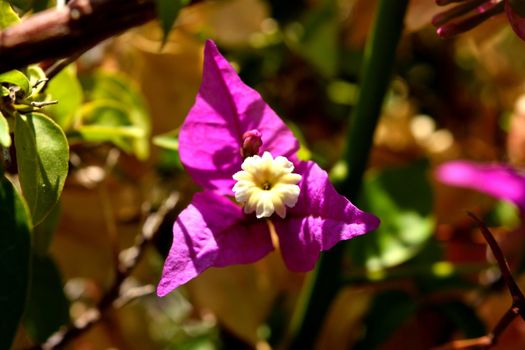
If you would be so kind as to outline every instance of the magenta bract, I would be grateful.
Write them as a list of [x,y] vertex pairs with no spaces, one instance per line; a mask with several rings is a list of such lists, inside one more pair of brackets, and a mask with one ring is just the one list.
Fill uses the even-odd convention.
[[445,184],[472,189],[487,194],[496,198],[512,202],[523,212],[525,212],[525,176],[509,166],[501,164],[486,164],[459,160],[446,163],[438,167],[435,174],[437,179]]
[[[195,194],[190,205],[181,212],[174,225],[172,246],[164,266],[162,277],[157,290],[158,296],[163,296],[201,273],[208,268],[255,262],[275,249],[267,220],[271,220],[275,228],[283,258],[289,269],[295,271],[309,271],[314,267],[321,251],[328,250],[341,240],[346,240],[373,230],[380,224],[378,218],[360,210],[344,197],[338,194],[329,180],[326,172],[313,162],[299,161],[296,154],[299,144],[288,127],[263,100],[257,92],[244,84],[231,66],[221,55],[212,41],[207,41],[204,54],[203,80],[195,102],[181,128],[179,139],[180,158],[185,168],[197,184],[203,187],[203,192]],[[233,201],[234,174],[241,170],[248,137],[255,138],[255,146],[248,149],[260,152],[269,152],[274,157],[283,156],[293,163],[296,173],[302,176],[299,183],[300,193],[295,206],[287,209],[286,217],[282,219],[275,214],[265,219],[257,219],[254,214],[245,214],[242,207]]]
[[521,0],[505,0],[505,11],[512,28],[517,35],[523,40],[525,40],[525,1]]

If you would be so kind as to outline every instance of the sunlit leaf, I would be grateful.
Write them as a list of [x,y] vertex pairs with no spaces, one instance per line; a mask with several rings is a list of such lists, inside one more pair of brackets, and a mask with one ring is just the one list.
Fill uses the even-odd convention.
[[88,141],[104,141],[111,140],[114,138],[126,137],[135,138],[139,138],[144,137],[144,131],[139,128],[131,126],[115,126],[91,125],[87,125],[89,126],[84,126],[77,129],[84,139]]
[[0,29],[4,29],[10,26],[19,22],[20,22],[20,20],[18,16],[12,8],[8,0],[0,0]]
[[48,256],[33,255],[32,260],[32,270],[31,283],[26,311],[24,317],[24,324],[27,331],[33,340],[39,342],[43,342],[52,334],[69,321],[69,303],[64,293],[60,273],[54,261]]
[[165,149],[174,151],[178,151],[178,132],[171,132],[161,135],[159,135],[153,138],[153,144],[157,146]]
[[52,100],[57,100],[58,104],[46,107],[46,110],[61,127],[65,130],[69,129],[73,121],[73,117],[75,113],[80,107],[83,101],[83,93],[81,85],[77,78],[75,70],[73,66],[69,66],[63,70],[49,82],[46,92],[50,94]]
[[7,148],[10,147],[11,143],[10,131],[9,127],[8,122],[1,112],[0,113],[0,145]]
[[121,75],[99,72],[82,81],[87,99],[92,101],[83,105],[78,117],[78,122],[83,128],[87,126],[118,127],[125,127],[124,130],[130,127],[126,133],[130,130],[137,130],[140,129],[141,133],[132,131],[132,135],[117,135],[110,140],[125,151],[135,154],[140,159],[146,159],[149,153],[149,138],[151,127],[148,113],[146,109],[144,101],[135,83],[125,76]]
[[519,227],[520,223],[520,216],[519,209],[514,205],[508,202],[502,201],[498,201],[487,215],[485,221],[488,226],[504,226],[508,228],[513,229]]
[[31,89],[29,79],[21,72],[17,70],[13,70],[11,71],[0,74],[0,83],[6,83],[18,86],[24,93],[25,96]]
[[27,74],[32,90],[31,95],[34,96],[38,94],[42,89],[45,85],[44,82],[46,78],[45,72],[37,65],[30,65],[27,69]]
[[130,113],[135,113],[128,110],[127,106],[119,102],[112,100],[99,99],[93,102],[83,105],[79,114],[83,121],[83,125],[76,128],[72,135],[77,134],[84,140],[90,142],[111,142],[121,149],[129,153],[133,153],[143,160],[147,155],[148,146],[143,147],[145,142],[147,142],[147,134],[144,128],[133,125],[130,121]]
[[356,264],[373,270],[396,265],[408,260],[421,250],[427,241],[432,235],[434,227],[434,220],[432,214],[432,192],[426,177],[426,170],[429,165],[425,162],[417,162],[409,166],[385,170],[364,183],[361,197],[362,209],[371,212],[381,218],[381,225],[374,233],[356,238],[349,245],[352,261]]
[[16,154],[17,158],[20,182],[23,192],[30,209],[34,225],[38,224],[46,217],[56,204],[60,196],[68,171],[69,150],[67,141],[62,130],[54,121],[42,114],[34,113],[19,116],[16,122],[15,135]]
[[2,176],[0,180],[0,277],[2,281],[2,288],[0,288],[0,349],[10,349],[14,337],[25,306],[29,278],[30,246],[30,219],[28,211],[23,200],[9,181]]
[[187,0],[155,0],[157,8],[157,16],[160,22],[163,32],[163,43],[165,43],[181,8],[190,2]]

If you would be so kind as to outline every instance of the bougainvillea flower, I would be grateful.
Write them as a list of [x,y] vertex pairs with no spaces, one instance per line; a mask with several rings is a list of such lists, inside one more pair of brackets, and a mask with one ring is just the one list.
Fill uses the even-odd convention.
[[192,279],[208,268],[255,262],[274,250],[277,245],[288,268],[293,271],[309,271],[314,267],[321,251],[328,250],[341,240],[347,240],[377,228],[379,221],[376,217],[360,210],[344,197],[338,194],[329,180],[326,172],[313,162],[299,160],[296,155],[299,145],[291,131],[265,102],[257,92],[244,84],[230,65],[221,55],[212,41],[207,41],[204,53],[203,80],[194,104],[180,129],[179,140],[180,159],[186,170],[203,191],[195,194],[189,206],[180,213],[173,227],[173,241],[157,291],[159,296],[164,296],[174,289]]
[[505,12],[514,31],[521,39],[525,40],[525,1],[521,0],[436,0],[436,4],[442,6],[454,3],[454,6],[434,16],[432,21],[433,25],[437,27],[437,34],[443,37],[451,37],[469,30],[477,26],[481,23],[490,18],[501,13]]
[[489,195],[496,198],[512,202],[520,209],[522,213],[525,213],[525,175],[510,166],[502,164],[486,164],[467,161],[452,161],[444,164],[438,167],[435,174],[437,179],[445,184],[472,189]]

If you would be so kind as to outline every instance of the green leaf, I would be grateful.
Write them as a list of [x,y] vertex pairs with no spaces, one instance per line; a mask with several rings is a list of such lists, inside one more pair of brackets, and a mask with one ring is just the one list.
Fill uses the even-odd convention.
[[[84,91],[91,102],[83,105],[79,113],[77,122],[83,127],[90,126],[115,127],[132,127],[123,133],[127,135],[120,135],[109,140],[125,151],[134,154],[140,159],[145,159],[149,154],[149,137],[151,130],[149,115],[146,109],[144,101],[135,83],[125,76],[121,75],[98,72],[88,79],[83,80]],[[140,134],[134,131],[128,132],[138,129],[142,130]]]
[[141,127],[132,125],[130,118],[130,113],[135,113],[128,110],[127,106],[120,102],[112,100],[99,99],[93,102],[85,104],[82,107],[79,114],[85,124],[75,129],[75,133],[81,136],[83,140],[91,142],[111,142],[121,149],[129,153],[135,153],[141,160],[147,156],[148,146],[143,147],[143,142],[147,142],[148,133]]
[[29,213],[23,200],[8,180],[3,177],[0,180],[0,275],[2,279],[2,288],[0,288],[0,349],[9,349],[16,333],[24,308],[28,286],[30,254],[30,233],[31,229]]
[[190,0],[155,0],[157,9],[157,16],[160,22],[163,32],[163,38],[162,42],[165,43],[181,8],[188,4]]
[[157,146],[165,149],[174,151],[178,151],[178,130],[176,130],[165,134],[159,135],[153,138],[153,144]]
[[43,11],[55,5],[55,2],[50,0],[33,0],[32,3],[32,8],[34,12],[38,12]]
[[4,29],[10,26],[19,22],[20,22],[20,19],[16,13],[12,8],[8,0],[0,0],[0,29]]
[[333,77],[337,73],[339,54],[338,50],[339,22],[336,2],[333,0],[324,0],[317,9],[309,12],[303,23],[303,28],[302,33],[296,33],[294,38],[293,34],[290,43],[294,49],[315,67],[324,77]]
[[0,145],[6,148],[10,147],[11,143],[10,131],[8,122],[1,112],[0,113]]
[[356,264],[374,270],[397,265],[406,261],[418,253],[432,235],[434,228],[434,219],[432,215],[432,191],[426,177],[427,161],[420,161],[408,166],[389,169],[364,182],[360,201],[362,209],[373,213],[381,219],[381,225],[374,233],[356,238],[348,245],[352,260]]
[[32,88],[31,96],[35,96],[39,94],[41,90],[45,85],[43,82],[46,78],[45,72],[37,65],[30,65],[27,69],[27,75],[29,79],[30,85]]
[[70,65],[62,71],[49,82],[46,92],[50,94],[52,100],[58,100],[58,104],[46,107],[46,112],[65,130],[69,129],[73,121],[75,113],[81,106],[84,98],[81,83],[78,81],[74,67]]
[[24,11],[27,11],[29,8],[33,0],[9,0],[9,3],[15,6],[15,7]]
[[483,336],[487,334],[487,330],[484,323],[472,308],[461,301],[457,300],[452,300],[439,303],[431,306],[436,312],[444,315],[462,332],[465,338],[474,338]]
[[56,1],[52,0],[9,0],[11,4],[12,4],[25,13],[26,12],[30,10],[34,13],[44,10],[50,7],[55,6]]
[[0,74],[0,83],[6,83],[18,86],[24,93],[24,95],[27,95],[31,88],[29,80],[23,73],[17,70],[14,70]]
[[144,137],[144,131],[139,128],[131,126],[115,126],[93,125],[79,127],[77,130],[84,140],[89,141],[96,142],[109,141],[118,142],[118,138],[119,139],[123,137],[134,138],[140,138]]
[[34,114],[21,115],[17,118],[15,130],[15,142],[20,182],[24,195],[31,211],[34,225],[38,225],[50,212],[56,204],[60,196],[68,171],[69,150],[66,138],[61,128],[53,121],[43,114],[33,113]]
[[385,343],[393,333],[417,311],[417,305],[412,296],[403,291],[391,290],[376,295],[368,313],[364,320],[365,324],[365,330],[364,337],[353,347],[357,350],[374,349],[378,349],[380,345]]
[[472,289],[477,287],[476,282],[468,277],[481,273],[491,266],[487,263],[454,263],[447,261],[442,243],[438,241],[435,237],[431,237],[417,255],[401,267],[396,267],[392,269],[396,270],[406,268],[420,270],[421,273],[410,276],[414,282],[421,294],[431,294],[440,291],[446,291],[464,289]]
[[34,255],[32,263],[31,287],[30,287],[27,307],[24,318],[24,325],[31,338],[37,342],[42,343],[61,326],[68,323],[69,319],[69,303],[64,293],[60,273],[54,261],[48,256],[42,256]]
[[33,232],[33,252],[38,255],[43,256],[47,255],[49,251],[49,248],[52,242],[55,231],[59,222],[61,211],[60,201],[54,206],[52,210],[41,223],[34,227]]
[[488,226],[502,226],[506,227],[510,229],[514,229],[518,228],[521,223],[520,214],[519,209],[513,204],[503,201],[498,201],[494,206],[490,212],[486,216],[485,221]]

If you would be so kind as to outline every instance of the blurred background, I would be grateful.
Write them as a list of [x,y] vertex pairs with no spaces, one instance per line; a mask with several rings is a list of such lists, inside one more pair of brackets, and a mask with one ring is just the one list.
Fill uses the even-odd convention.
[[[361,65],[376,6],[376,0],[219,0],[202,2],[183,8],[164,46],[161,27],[156,21],[101,43],[53,79],[48,91],[62,102],[47,111],[67,130],[71,148],[70,172],[59,205],[49,225],[38,229],[54,231],[49,254],[33,260],[35,275],[27,313],[13,349],[22,349],[44,341],[66,321],[82,319],[116,281],[115,258],[122,250],[128,255],[147,217],[170,196],[177,203],[122,288],[142,296],[103,313],[102,319],[66,347],[70,349],[281,349],[306,274],[288,272],[277,252],[252,265],[212,269],[162,299],[153,292],[160,277],[164,258],[171,244],[171,223],[198,189],[180,165],[177,152],[177,130],[193,102],[200,84],[204,39],[212,38],[246,83],[259,91],[270,106],[288,123],[302,144],[301,157],[312,159],[337,177],[336,164],[341,155],[350,114],[358,96]],[[476,224],[466,214],[467,209],[481,217],[491,228],[510,263],[518,283],[525,286],[524,234],[517,208],[474,191],[450,187],[437,182],[432,174],[437,165],[452,159],[470,159],[482,162],[506,162],[520,169],[525,163],[525,44],[513,32],[503,14],[454,39],[439,39],[429,20],[442,9],[429,0],[410,0],[405,30],[398,51],[394,72],[382,112],[361,197],[350,200],[382,218],[381,229],[350,242],[345,260],[345,284],[335,300],[315,348],[320,349],[428,349],[451,340],[482,336],[491,330],[512,301]],[[525,349],[525,324],[517,318],[503,335],[495,349]],[[120,136],[100,134],[93,125],[105,124],[121,128]]]

